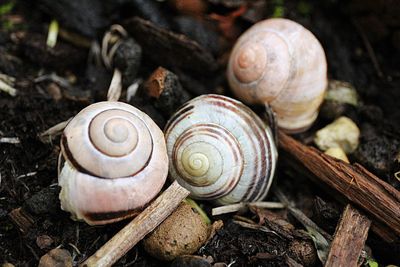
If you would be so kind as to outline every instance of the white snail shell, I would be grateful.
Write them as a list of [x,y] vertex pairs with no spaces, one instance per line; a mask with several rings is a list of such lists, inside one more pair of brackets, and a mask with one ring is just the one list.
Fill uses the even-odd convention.
[[279,127],[288,132],[300,132],[311,126],[318,114],[318,109],[323,100],[325,90],[327,86],[327,64],[323,48],[312,33],[299,24],[287,19],[269,19],[255,24],[239,38],[232,51],[228,64],[227,75],[230,86],[236,96],[247,103],[269,104],[277,114]]
[[272,182],[276,166],[277,152],[270,129],[254,112],[240,102],[221,95],[203,95],[188,102],[179,110],[175,113],[166,126],[165,133],[168,155],[170,159],[170,176],[191,192],[191,196],[198,199],[213,200],[219,204],[254,201],[263,199],[266,195]]
[[90,224],[104,224],[120,220],[137,214],[156,196],[161,189],[166,179],[168,172],[168,160],[163,133],[153,121],[147,115],[130,105],[119,102],[99,102],[86,107],[71,120],[65,129],[61,141],[61,158],[64,162],[58,180],[61,187],[60,197],[62,209],[70,212],[75,219],[84,220]]

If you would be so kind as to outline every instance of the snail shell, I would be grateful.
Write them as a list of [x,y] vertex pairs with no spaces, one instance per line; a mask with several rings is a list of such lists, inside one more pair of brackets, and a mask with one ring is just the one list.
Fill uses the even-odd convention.
[[318,109],[323,100],[325,90],[327,86],[327,64],[323,48],[313,34],[298,23],[285,19],[268,19],[254,25],[239,38],[232,51],[228,64],[227,75],[230,86],[236,96],[247,103],[269,104],[277,114],[279,127],[288,132],[300,132],[307,129],[315,120],[318,114]]
[[62,136],[60,162],[62,169],[59,173],[59,184],[62,188],[60,195],[62,209],[70,212],[75,219],[84,220],[90,224],[105,224],[133,216],[143,209],[160,191],[166,179],[168,171],[168,161],[163,133],[153,121],[146,114],[127,104],[119,102],[99,102],[86,107],[73,118],[66,127]]
[[266,195],[272,182],[276,166],[277,152],[270,129],[262,121],[254,112],[240,102],[221,95],[202,95],[188,102],[179,110],[175,113],[166,126],[165,133],[168,155],[170,159],[170,176],[191,192],[192,198],[212,200],[219,204],[254,201],[263,199]]

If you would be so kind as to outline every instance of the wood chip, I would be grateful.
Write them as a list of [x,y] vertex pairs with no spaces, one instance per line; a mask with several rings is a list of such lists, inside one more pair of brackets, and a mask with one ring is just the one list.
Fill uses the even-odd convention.
[[25,211],[21,208],[17,208],[13,210],[8,214],[8,215],[10,219],[14,222],[15,226],[16,224],[20,230],[23,234],[26,234],[29,230],[33,224],[34,222],[33,218]]
[[330,252],[329,252],[325,267],[342,266],[358,266],[359,258],[364,247],[365,242],[367,238],[371,222],[368,218],[350,205],[347,205],[343,213],[337,228],[334,239],[331,244]]
[[138,17],[134,17],[125,23],[125,27],[130,34],[137,40],[142,47],[146,56],[156,63],[167,68],[172,68],[176,67],[186,71],[192,71],[205,76],[217,70],[218,65],[215,59],[210,52],[206,50],[196,42],[181,34],[178,34],[157,26],[149,21],[142,19]]

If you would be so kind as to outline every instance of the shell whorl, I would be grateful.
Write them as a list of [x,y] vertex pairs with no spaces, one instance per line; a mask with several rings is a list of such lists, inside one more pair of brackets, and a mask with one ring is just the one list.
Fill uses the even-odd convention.
[[152,155],[153,145],[153,138],[145,118],[139,110],[125,103],[101,102],[89,106],[77,114],[64,130],[62,148],[63,154],[66,160],[70,161],[76,168],[84,172],[103,178],[115,178],[132,176],[146,166]]
[[230,86],[236,96],[247,103],[262,103],[270,105],[278,115],[278,125],[285,130],[295,132],[310,126],[316,118],[318,108],[322,102],[327,83],[327,66],[323,48],[313,34],[298,23],[285,19],[268,19],[254,25],[239,38],[232,51],[227,70],[227,75]]
[[277,154],[271,133],[268,128],[255,113],[238,101],[219,95],[203,95],[188,102],[179,110],[175,114],[168,123],[165,133],[168,154],[170,158],[170,175],[191,192],[193,198],[213,200],[219,203],[233,203],[241,201],[253,201],[265,197],[271,183],[275,168]]
[[60,197],[62,209],[70,212],[75,219],[83,220],[92,225],[111,223],[137,214],[160,192],[168,174],[168,159],[165,141],[163,133],[151,118],[144,113],[130,105],[119,102],[99,102],[86,107],[71,120],[64,131],[61,143],[62,153],[59,159],[59,173],[58,182],[61,187]]

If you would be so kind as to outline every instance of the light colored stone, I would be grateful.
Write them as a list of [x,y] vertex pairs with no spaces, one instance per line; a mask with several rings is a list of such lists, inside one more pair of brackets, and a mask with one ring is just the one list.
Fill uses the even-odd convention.
[[332,123],[321,129],[317,132],[314,141],[318,148],[324,151],[328,150],[330,148],[340,147],[346,154],[354,152],[357,149],[359,142],[360,131],[356,124],[350,119],[344,116],[337,119]]
[[72,267],[72,259],[71,255],[68,250],[56,248],[50,251],[46,254],[41,257],[38,267]]
[[326,154],[333,157],[341,160],[345,162],[349,163],[349,162],[348,158],[343,150],[339,147],[332,147],[325,151],[325,155]]

